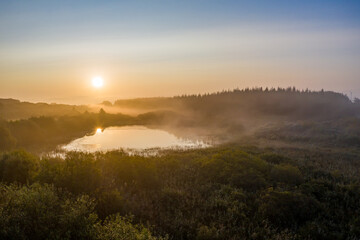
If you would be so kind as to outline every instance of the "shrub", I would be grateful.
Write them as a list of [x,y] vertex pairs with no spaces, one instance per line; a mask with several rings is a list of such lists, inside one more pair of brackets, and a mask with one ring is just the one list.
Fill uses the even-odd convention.
[[93,225],[96,221],[96,216],[92,213],[94,202],[86,196],[80,196],[75,199],[61,197],[53,187],[48,185],[43,185],[35,184],[28,187],[25,186],[21,187],[16,185],[4,186],[0,186],[0,239],[92,239],[92,234]]
[[24,151],[15,151],[3,154],[0,158],[0,180],[7,183],[17,182],[23,184],[32,180],[36,173],[38,169],[39,162],[36,157]]

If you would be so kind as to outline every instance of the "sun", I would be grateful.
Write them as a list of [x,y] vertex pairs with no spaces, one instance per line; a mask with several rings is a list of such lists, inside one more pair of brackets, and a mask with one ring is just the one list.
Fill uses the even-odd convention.
[[103,87],[104,83],[104,81],[102,77],[101,76],[97,76],[92,78],[92,83],[93,87],[98,88],[99,88]]

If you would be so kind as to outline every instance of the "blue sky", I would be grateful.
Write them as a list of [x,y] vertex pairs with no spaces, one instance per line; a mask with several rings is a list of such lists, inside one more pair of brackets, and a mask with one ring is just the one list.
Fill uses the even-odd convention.
[[[145,96],[165,96],[186,93],[208,92],[238,87],[267,86],[295,86],[302,88],[334,90],[360,96],[360,1],[229,1],[225,0],[171,1],[145,1],[0,1],[0,97],[10,97],[38,101],[43,99],[47,101],[58,100],[68,102],[97,101],[104,98],[110,99]],[[92,75],[102,75],[106,83],[104,89],[95,91],[87,85]]]

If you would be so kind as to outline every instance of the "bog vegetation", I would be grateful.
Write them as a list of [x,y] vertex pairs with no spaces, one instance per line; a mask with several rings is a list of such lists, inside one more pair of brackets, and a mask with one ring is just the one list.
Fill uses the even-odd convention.
[[[23,119],[9,118],[4,117],[0,125],[0,239],[360,239],[360,162],[360,105],[358,100],[352,102],[345,96],[337,93],[300,91],[291,88],[275,90],[270,89],[238,90],[209,95],[151,99],[124,100],[101,105],[104,109],[94,112],[87,108],[75,113],[46,114]],[[180,150],[163,150],[157,156],[129,155],[121,150],[93,154],[69,151],[64,157],[43,153],[75,138],[92,133],[96,127],[133,124],[152,125],[203,132],[220,140],[222,144],[206,149]],[[148,113],[130,116],[119,113],[107,113],[121,107],[148,109]],[[0,112],[9,108],[2,106]]]

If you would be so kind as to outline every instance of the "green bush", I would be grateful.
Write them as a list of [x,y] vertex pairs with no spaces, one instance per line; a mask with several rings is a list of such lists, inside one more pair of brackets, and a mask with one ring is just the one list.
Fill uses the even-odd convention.
[[13,182],[24,183],[30,182],[37,172],[39,164],[39,160],[34,156],[24,151],[16,151],[10,152],[0,155],[0,178],[2,182],[11,183]]
[[4,185],[0,185],[0,239],[47,239],[51,240],[82,239],[116,240],[120,239],[129,240],[156,240],[148,229],[140,225],[132,224],[131,221],[118,215],[109,217],[103,222],[99,221],[96,214],[94,213],[95,201],[85,195],[74,197],[55,189],[53,186],[47,185],[34,184],[30,186]]
[[15,138],[13,137],[8,129],[2,126],[0,126],[0,151],[10,150],[11,149],[15,147],[17,142]]
[[96,233],[97,239],[102,240],[153,240],[160,239],[153,236],[149,230],[141,225],[136,225],[132,224],[130,220],[125,218],[118,215],[113,215],[109,217],[101,224],[100,223],[96,225]]
[[259,212],[264,219],[268,219],[270,223],[271,223],[280,228],[295,228],[303,224],[307,221],[314,219],[317,215],[320,210],[320,204],[314,199],[305,195],[299,193],[287,192],[281,192],[271,190],[261,197],[261,203],[259,207]]
[[93,226],[96,222],[96,216],[92,213],[94,202],[86,196],[80,196],[74,199],[70,198],[65,198],[59,194],[52,186],[35,184],[28,187],[22,187],[14,185],[6,186],[1,186],[0,191],[0,239],[92,239],[93,234]]
[[285,183],[291,185],[296,185],[300,184],[303,180],[300,170],[296,167],[288,164],[283,164],[279,165],[274,165],[270,172],[270,176],[274,181],[279,182]]

